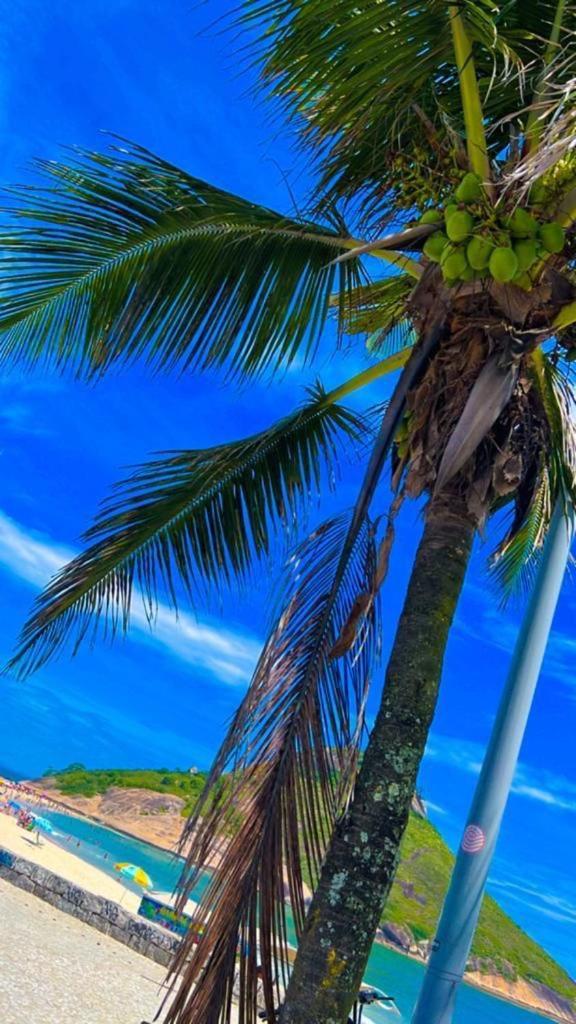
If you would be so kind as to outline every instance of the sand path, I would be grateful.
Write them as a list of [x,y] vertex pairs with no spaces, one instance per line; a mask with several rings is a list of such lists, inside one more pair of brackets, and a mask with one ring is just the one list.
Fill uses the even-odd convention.
[[[164,992],[165,969],[74,918],[59,911],[36,897],[0,879],[0,1021],[10,1024],[140,1024],[153,1021]],[[234,1009],[233,1023],[238,1021]]]

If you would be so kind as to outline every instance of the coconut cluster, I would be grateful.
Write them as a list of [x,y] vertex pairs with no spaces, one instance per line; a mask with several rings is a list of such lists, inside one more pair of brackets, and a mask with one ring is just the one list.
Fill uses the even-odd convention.
[[554,221],[540,222],[529,210],[518,207],[511,213],[500,213],[487,203],[480,177],[470,172],[465,175],[456,190],[453,199],[442,208],[430,208],[419,218],[421,224],[438,224],[438,229],[425,242],[423,251],[431,261],[439,263],[445,280],[449,285],[489,277],[501,283],[512,282],[526,289],[532,288],[531,269],[550,254],[562,252],[565,242],[565,232],[561,225]]

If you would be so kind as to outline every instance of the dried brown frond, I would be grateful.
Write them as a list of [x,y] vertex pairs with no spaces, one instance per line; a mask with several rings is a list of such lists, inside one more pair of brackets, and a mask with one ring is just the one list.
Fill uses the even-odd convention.
[[[286,978],[289,940],[285,900],[288,895],[297,932],[303,928],[305,912],[305,881],[314,885],[335,822],[346,804],[355,772],[371,666],[378,647],[377,604],[375,597],[376,554],[373,529],[365,522],[350,550],[342,557],[350,525],[348,515],[322,525],[298,550],[288,564],[284,607],[265,647],[248,692],[234,720],[184,835],[187,865],[179,897],[184,902],[197,881],[199,869],[210,860],[224,832],[232,835],[198,908],[194,926],[202,925],[203,936],[195,949],[191,939],[184,940],[171,971],[173,979],[182,978],[166,1018],[172,1024],[228,1022],[234,985],[241,987],[241,1021],[255,1024],[259,1001],[271,1015],[281,998]],[[372,595],[352,642],[337,660],[330,656],[358,600],[365,594]],[[219,781],[223,776],[230,780],[223,794]]]

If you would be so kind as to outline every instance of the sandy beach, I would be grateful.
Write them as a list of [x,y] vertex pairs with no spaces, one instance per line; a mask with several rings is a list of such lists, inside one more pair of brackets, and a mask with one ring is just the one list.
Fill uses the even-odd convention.
[[[46,835],[41,835],[41,845],[37,845],[36,836],[20,828],[14,818],[0,813],[0,846],[29,859],[95,894],[120,903],[128,910],[136,913],[141,897],[96,867],[85,862],[75,851],[74,844],[68,849],[60,847]],[[102,798],[92,798],[93,805],[86,816],[87,808],[77,806],[86,802],[83,798],[71,798],[69,805],[55,799],[52,793],[41,795],[36,789],[36,801],[40,808],[64,810],[80,817],[88,816],[110,827],[124,826],[121,830],[165,849],[174,851],[174,834],[183,826],[177,807],[172,815],[164,815],[160,828],[155,821],[153,829],[145,811],[148,805],[141,791],[128,790],[120,793],[121,804],[117,807],[116,792],[112,793],[105,808],[101,806]],[[543,1013],[551,1019],[559,1021],[574,1020],[574,1016],[560,1012],[551,994],[538,991],[526,981],[507,982],[499,976],[483,975],[467,975],[466,980],[475,987],[521,1007]],[[121,815],[126,797],[133,794],[137,800],[126,822]],[[6,795],[22,800],[22,795],[15,791]],[[192,914],[195,905],[190,902],[187,911]],[[168,893],[163,896],[168,901]]]
[[39,846],[36,842],[36,835],[25,831],[19,827],[15,819],[5,814],[0,814],[0,847],[40,865],[81,887],[93,893],[122,904],[128,911],[137,912],[141,897],[95,867],[83,861],[80,857],[57,845],[47,835],[41,835]]

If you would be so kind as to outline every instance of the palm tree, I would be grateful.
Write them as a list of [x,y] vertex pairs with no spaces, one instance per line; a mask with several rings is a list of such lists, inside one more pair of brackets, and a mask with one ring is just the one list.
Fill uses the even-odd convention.
[[[260,991],[270,1020],[284,996],[283,1024],[345,1022],[388,890],[437,697],[444,651],[475,534],[492,514],[509,505],[514,514],[494,557],[495,573],[507,589],[531,576],[556,500],[576,497],[567,364],[576,345],[573,221],[576,199],[571,62],[576,13],[567,2],[426,1],[246,0],[243,16],[260,34],[265,82],[286,105],[306,143],[315,150],[320,182],[309,220],[284,216],[209,186],[131,145],[107,154],[80,154],[72,164],[43,164],[51,188],[24,190],[13,200],[16,223],[2,238],[3,294],[0,309],[0,359],[46,361],[98,376],[114,364],[142,358],[159,369],[221,367],[240,377],[284,367],[298,356],[310,359],[331,314],[345,334],[366,336],[379,361],[329,394],[319,384],[293,414],[254,437],[203,451],[175,452],[139,469],[116,493],[87,535],[89,546],[48,585],[25,629],[13,664],[24,674],[38,667],[67,641],[128,628],[132,600],[142,599],[152,621],[160,589],[175,605],[182,590],[195,600],[220,580],[230,582],[271,551],[278,533],[290,533],[345,442],[373,441],[356,507],[319,527],[287,557],[281,607],[246,695],[230,727],[184,837],[188,865],[180,894],[184,901],[208,857],[219,849],[222,860],[197,913],[205,928],[196,951],[184,941],[171,973],[181,979],[167,1017],[174,1024],[226,1023],[237,984],[242,1024],[254,1024]],[[380,711],[361,760],[365,704],[378,644],[381,590],[402,499],[428,495],[425,523],[389,663]],[[370,421],[341,405],[346,395],[387,372],[403,368],[374,440]],[[383,529],[369,515],[390,452],[395,496]],[[289,984],[287,893],[300,945]],[[366,277],[374,257],[386,262],[386,274]],[[307,917],[304,880],[316,891]],[[350,234],[342,209],[363,237]]]

